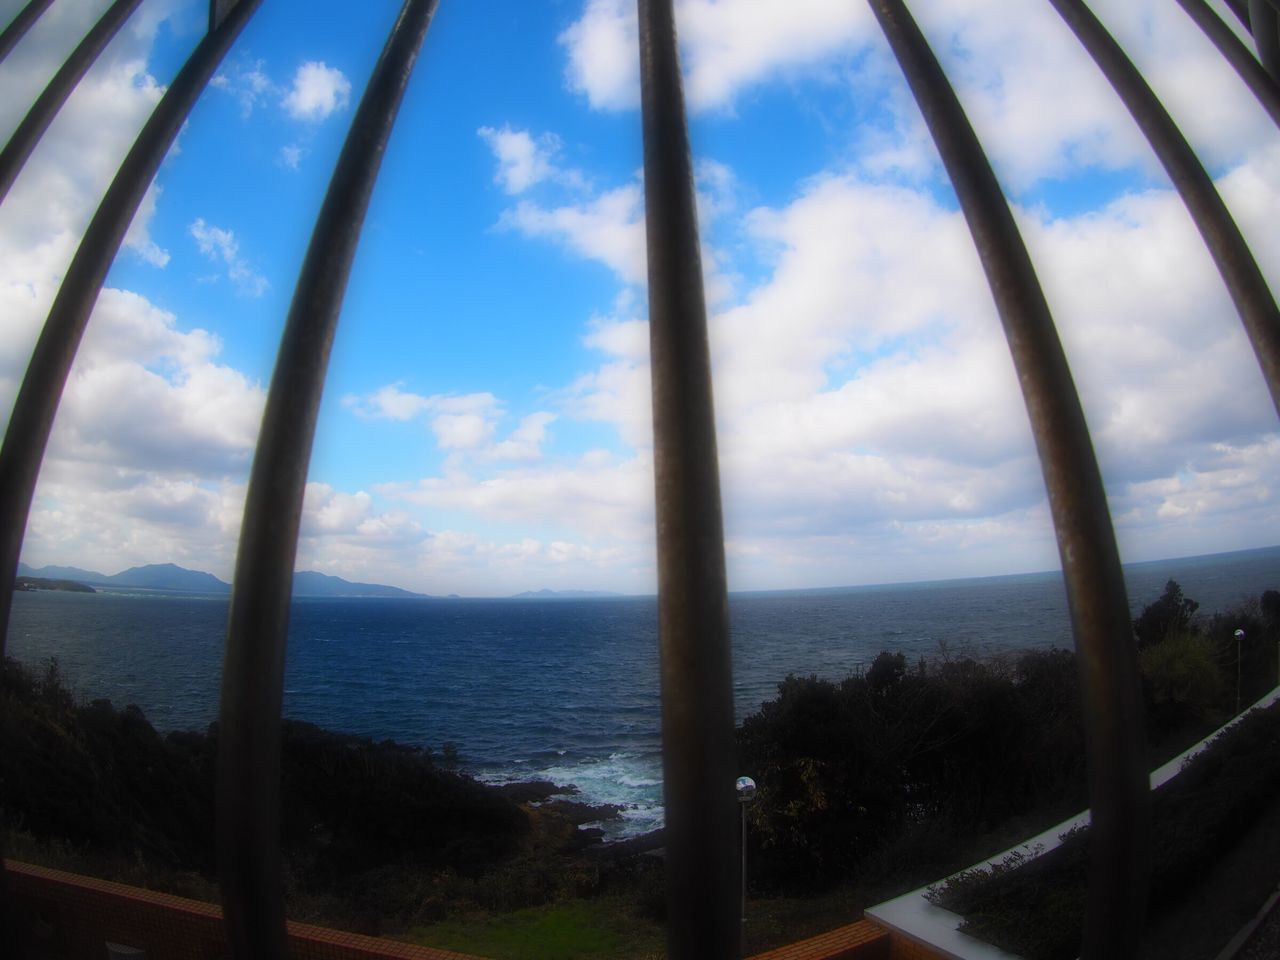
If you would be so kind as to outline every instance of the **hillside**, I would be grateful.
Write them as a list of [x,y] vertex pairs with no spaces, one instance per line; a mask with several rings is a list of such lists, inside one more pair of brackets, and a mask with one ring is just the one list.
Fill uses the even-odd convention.
[[[36,569],[20,562],[17,574],[22,577],[77,582],[108,589],[134,589],[167,591],[190,594],[223,595],[230,593],[232,585],[209,573],[186,568],[170,563],[136,566],[112,575],[70,566],[47,566]],[[426,596],[388,585],[354,582],[313,571],[299,571],[294,574],[293,593],[299,597],[417,597]]]

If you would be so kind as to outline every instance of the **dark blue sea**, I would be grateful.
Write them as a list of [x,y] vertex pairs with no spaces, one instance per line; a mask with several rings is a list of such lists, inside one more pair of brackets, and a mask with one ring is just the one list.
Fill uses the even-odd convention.
[[[579,787],[585,800],[623,804],[625,817],[609,831],[629,835],[661,824],[661,797],[655,599],[647,598],[557,600],[401,599],[300,599],[294,602],[286,674],[286,715],[337,730],[438,748],[446,741],[456,743],[465,769],[486,780],[547,778]],[[739,718],[757,709],[788,673],[839,679],[865,668],[881,649],[917,656],[989,655],[1025,648],[1067,647],[1071,642],[1061,575],[1055,572],[925,583],[734,595],[731,599],[736,705]],[[137,704],[160,730],[203,729],[216,717],[227,599],[156,594],[17,593],[10,631],[10,654],[33,665],[53,655],[81,696]],[[1280,547],[1126,566],[1130,602],[1135,611],[1158,597],[1171,577],[1209,613],[1280,586]]]

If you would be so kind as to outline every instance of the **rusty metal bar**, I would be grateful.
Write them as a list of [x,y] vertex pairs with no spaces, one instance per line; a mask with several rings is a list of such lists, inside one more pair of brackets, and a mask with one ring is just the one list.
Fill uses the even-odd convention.
[[1197,24],[1235,70],[1276,124],[1280,127],[1280,87],[1245,44],[1204,0],[1176,0],[1187,14]]
[[1210,178],[1181,132],[1131,61],[1082,0],[1049,0],[1101,69],[1145,135],[1182,198],[1222,276],[1252,344],[1276,409],[1280,413],[1280,310],[1252,254]]
[[19,12],[0,35],[0,63],[4,60],[35,22],[51,4],[53,0],[32,0]]
[[1083,956],[1088,960],[1135,957],[1144,921],[1149,862],[1148,778],[1145,763],[1144,717],[1126,592],[1102,480],[1070,370],[1031,260],[988,160],[938,62],[902,0],[868,0],[916,98],[954,186],[984,268],[1008,339],[1039,453],[1057,536],[1081,674],[1092,816],[1092,860]]
[[116,0],[98,21],[64,63],[35,102],[0,153],[0,203],[4,199],[38,142],[66,100],[92,64],[138,6],[142,0]]
[[667,838],[668,955],[676,960],[727,960],[741,955],[734,757],[735,745],[724,546],[706,314],[691,163],[672,0],[638,0],[654,431],[665,807]]
[[88,321],[113,259],[159,166],[211,75],[262,0],[243,0],[218,30],[205,35],[179,72],[140,133],[103,198],[78,247],[41,332],[16,399],[0,453],[0,656],[3,656],[20,549],[40,467],[64,386]]
[[1250,29],[1254,39],[1259,59],[1270,75],[1280,83],[1280,23],[1275,6],[1267,0],[1248,0],[1248,10]]
[[286,942],[279,836],[280,727],[284,668],[292,580],[307,471],[331,347],[367,207],[403,95],[436,6],[436,0],[405,0],[361,99],[318,216],[288,314],[260,431],[246,502],[234,578],[222,683],[218,754],[217,802],[219,869],[229,943],[237,958],[285,958]]

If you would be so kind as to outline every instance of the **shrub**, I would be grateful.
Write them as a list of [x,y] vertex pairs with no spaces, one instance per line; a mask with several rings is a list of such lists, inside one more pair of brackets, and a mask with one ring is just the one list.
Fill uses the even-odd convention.
[[1199,606],[1198,602],[1184,597],[1180,586],[1175,580],[1169,580],[1161,597],[1145,607],[1140,615],[1133,622],[1133,630],[1139,649],[1159,644],[1170,637],[1187,631],[1191,624],[1192,618]]
[[1182,631],[1167,638],[1161,643],[1147,647],[1139,653],[1141,671],[1148,684],[1151,702],[1162,717],[1160,726],[1168,726],[1172,720],[1207,720],[1222,701],[1226,691],[1226,682],[1221,668],[1215,656],[1214,645],[1206,638],[1188,631]]

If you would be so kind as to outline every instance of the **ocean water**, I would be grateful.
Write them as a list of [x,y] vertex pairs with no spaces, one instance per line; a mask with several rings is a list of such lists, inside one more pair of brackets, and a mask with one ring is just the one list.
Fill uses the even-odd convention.
[[[622,804],[623,818],[605,827],[614,836],[637,834],[662,824],[655,599],[647,598],[571,600],[299,599],[293,606],[285,685],[285,715],[337,730],[438,748],[447,741],[457,744],[464,769],[484,780],[547,779],[577,785],[584,800]],[[839,679],[864,669],[881,649],[932,658],[944,647],[953,655],[985,655],[1027,648],[1067,647],[1071,641],[1061,576],[1054,572],[927,583],[734,595],[731,602],[736,711],[740,720],[774,694],[777,682],[790,673]],[[85,594],[17,593],[10,629],[10,654],[33,665],[53,655],[81,696],[137,704],[159,730],[204,729],[216,716],[227,603],[225,598],[114,593]],[[1130,602],[1135,612],[1158,597],[1171,577],[1208,613],[1280,586],[1280,547],[1126,566]]]

